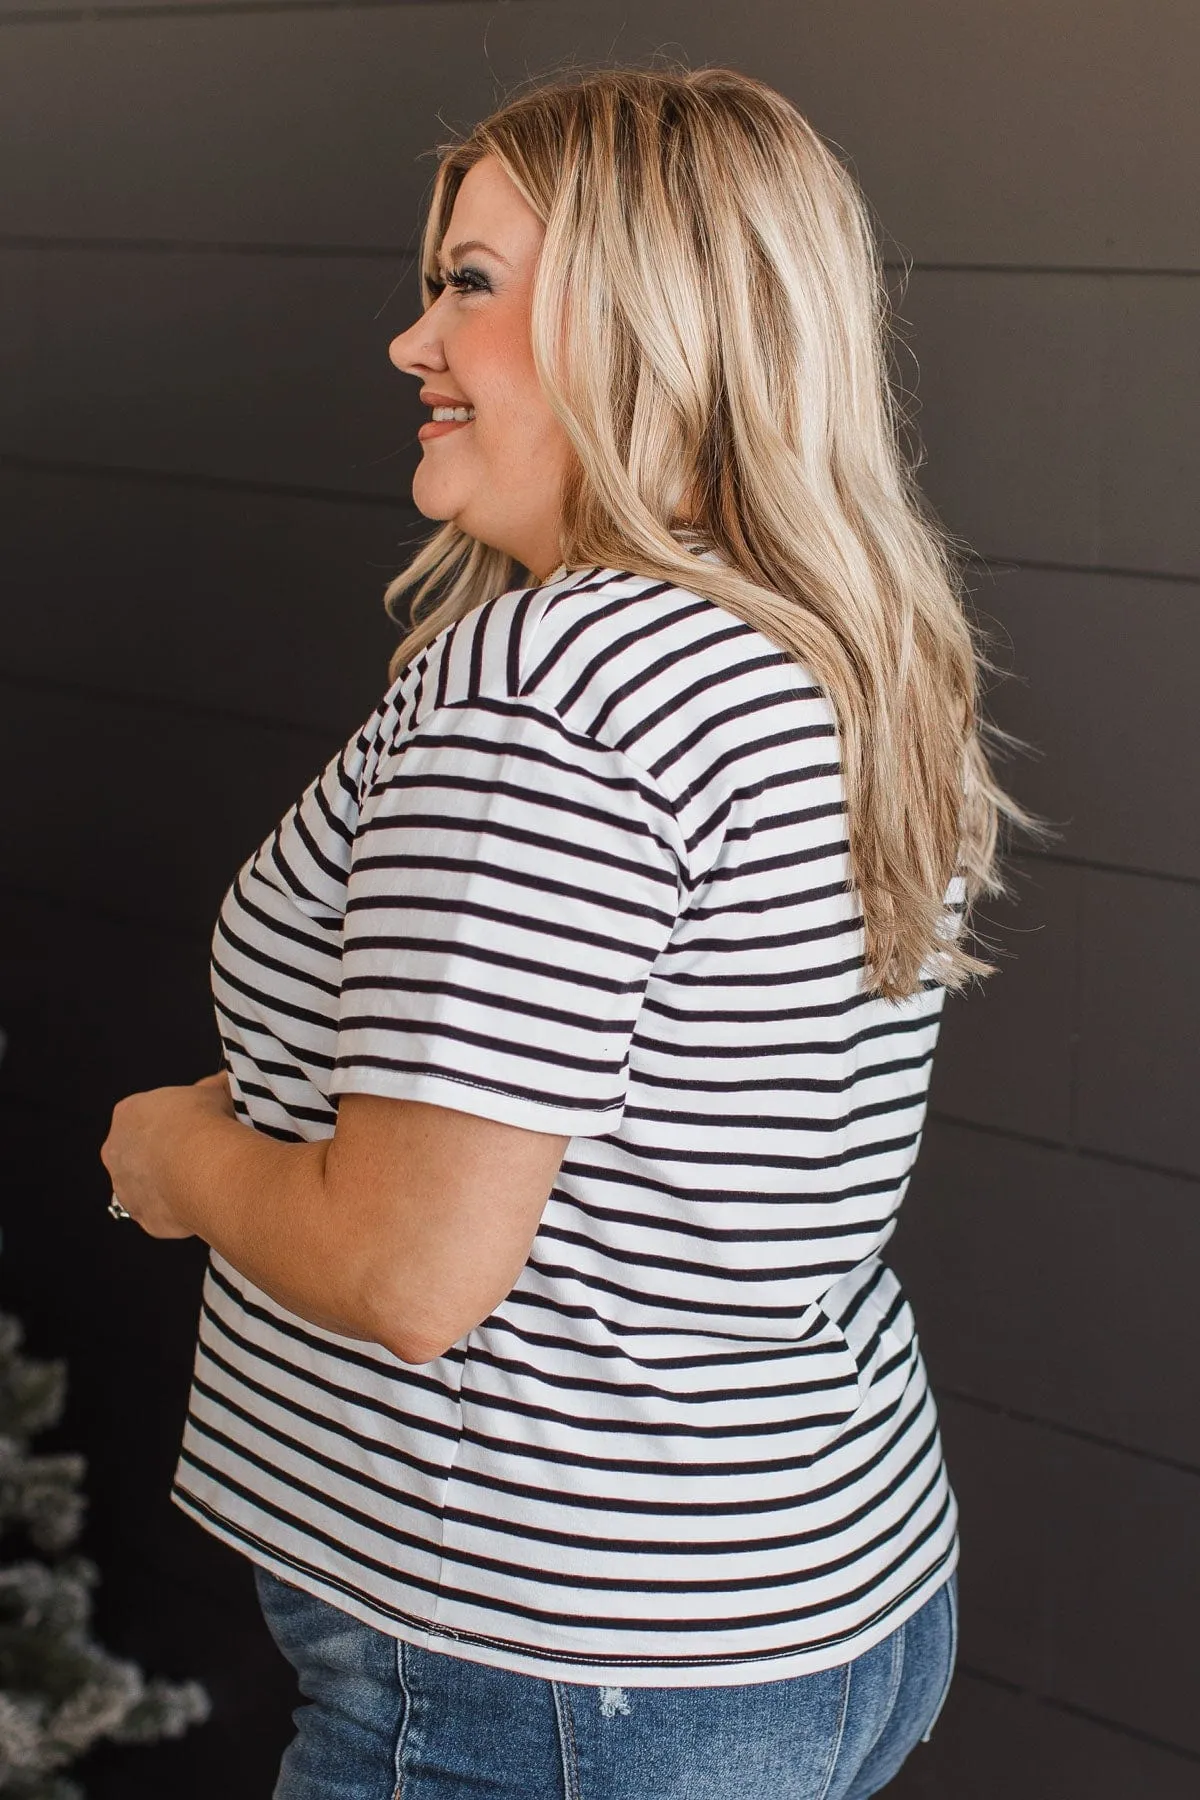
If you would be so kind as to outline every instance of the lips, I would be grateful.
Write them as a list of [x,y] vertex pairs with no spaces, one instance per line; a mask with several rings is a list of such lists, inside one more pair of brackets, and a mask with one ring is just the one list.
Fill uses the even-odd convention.
[[418,441],[422,443],[467,429],[474,420],[434,420],[430,419],[420,427],[417,434]]

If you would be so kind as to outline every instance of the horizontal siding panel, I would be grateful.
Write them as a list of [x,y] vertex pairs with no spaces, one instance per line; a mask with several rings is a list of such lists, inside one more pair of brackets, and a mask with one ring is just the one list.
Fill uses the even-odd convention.
[[387,345],[421,310],[412,263],[405,259],[117,249],[21,249],[0,249],[0,286],[21,378],[0,388],[0,454],[376,496],[411,506],[411,476],[420,455],[415,433],[429,413],[417,400],[419,382],[390,363]]
[[271,722],[314,728],[337,742],[366,718],[388,685],[387,663],[401,633],[381,605],[384,588],[430,525],[412,511],[180,483],[0,467],[0,505],[6,520],[6,553],[16,574],[0,656],[0,674],[237,713]]
[[1200,1364],[1200,1317],[1193,1300],[1194,1271],[1200,1262],[1200,1188],[1194,1183],[937,1121],[928,1130],[898,1228],[893,1259],[914,1308],[933,1382],[978,1398],[1200,1467],[1200,1420],[1195,1403],[1194,1371]]
[[1084,926],[1079,1062],[1079,1141],[1096,1149],[1200,1175],[1200,1132],[1197,1128],[1196,1096],[1200,1085],[1200,956],[1200,887],[1089,870],[1083,890]]
[[178,15],[8,24],[0,88],[0,113],[26,178],[9,186],[0,209],[0,230],[39,234],[403,246],[431,166],[418,155],[446,135],[437,113],[458,127],[488,111],[497,92],[565,59],[637,61],[662,48],[696,62],[732,63],[779,86],[852,158],[884,223],[906,256],[936,261],[1200,267],[1200,217],[1187,200],[1186,176],[1200,153],[1193,75],[1200,35],[1196,11],[1178,4],[1156,15],[1153,30],[1121,0],[1100,0],[1082,21],[1075,10],[1016,1],[982,10],[934,0],[899,8],[883,0],[818,0],[799,10],[785,0],[697,13],[685,0],[647,0],[634,17],[588,0],[526,0],[511,6],[442,0],[442,4],[213,14],[181,4]]
[[927,458],[921,469],[922,485],[948,525],[982,554],[1089,564],[1095,561],[1099,542],[1098,502],[1106,397],[1102,373],[1104,281],[1058,274],[917,270],[902,293],[890,276],[904,347],[897,355],[897,377],[917,398],[915,424]]
[[0,67],[1,152],[7,164],[19,157],[23,180],[6,184],[0,202],[0,232],[37,236],[401,250],[415,241],[416,211],[434,168],[425,152],[447,135],[446,123],[466,124],[491,106],[494,89],[483,38],[498,9],[482,0],[461,4],[203,13],[181,4],[176,16],[134,15],[54,26],[39,22],[7,25]]
[[[420,311],[414,265],[402,256],[231,254],[212,249],[0,248],[0,299],[13,376],[0,388],[0,454],[388,497],[409,505],[423,409],[416,380],[391,366],[387,345]],[[1200,479],[1200,452],[1186,422],[1200,409],[1200,292],[1195,281],[916,272],[904,292],[891,277],[900,321],[896,379],[916,400],[924,487],[947,523],[982,555],[1200,576],[1200,525],[1193,497]]]
[[1171,570],[1200,576],[1200,510],[1195,502],[1200,483],[1200,436],[1194,426],[1200,410],[1200,282],[1183,277],[1157,276],[1111,282],[1107,299],[1105,382],[1105,453],[1100,496],[1099,561],[1113,566]]
[[[0,21],[7,16],[35,15],[51,24],[70,24],[82,13],[102,16],[108,13],[145,13],[155,16],[176,11],[194,14],[210,10],[216,13],[227,13],[240,5],[254,6],[259,0],[0,0]],[[400,6],[453,4],[453,0],[361,0],[362,4],[379,4]],[[288,9],[295,10],[308,6],[327,7],[331,0],[283,0]]]
[[131,918],[211,931],[222,895],[237,870],[338,747],[337,740],[316,733],[189,715],[165,706],[126,704],[79,692],[0,681],[0,759],[6,771],[0,819],[0,838],[20,850],[16,866],[27,892],[70,897],[77,906]]
[[1026,804],[1049,820],[1060,835],[1048,847],[1052,854],[1200,880],[1200,834],[1195,797],[1200,789],[1200,712],[1195,701],[1195,671],[1200,665],[1200,592],[1189,586],[1129,577],[1059,571],[1006,570],[974,584],[974,606],[993,641],[995,658],[1016,678],[997,682],[988,701],[994,719],[1029,745],[1033,754],[1017,754],[1003,764],[1006,781]]
[[0,1070],[0,1091],[7,1100],[41,1104],[53,1093],[56,1110],[87,1119],[97,1133],[93,1148],[98,1150],[113,1104],[126,1094],[164,1085],[190,1083],[221,1065],[210,989],[208,932],[187,933],[104,917],[68,900],[0,891],[0,1013],[9,1042]]
[[1192,1752],[1200,1752],[1193,1663],[1186,1653],[1200,1601],[1200,1537],[1195,1529],[1200,1477],[955,1400],[943,1398],[940,1404],[950,1475],[961,1505],[962,1660],[978,1670]]
[[995,965],[995,973],[964,993],[947,996],[939,1045],[934,1063],[930,1101],[933,1111],[997,1128],[1062,1141],[1070,1138],[1079,871],[1063,865],[1013,858],[1006,871],[1011,891],[1004,899],[981,899],[974,912],[978,951]]
[[1200,577],[1200,520],[1194,498],[1200,479],[1200,447],[1191,423],[1200,407],[1200,286],[1192,279],[1159,275],[1100,276],[917,269],[904,288],[897,272],[889,276],[904,344],[897,357],[898,378],[919,400],[916,423],[928,457],[921,474],[928,493],[946,521],[983,555]]
[[[0,1074],[0,1123],[5,1159],[5,1205],[3,1234],[4,1312],[18,1315],[27,1328],[30,1355],[68,1358],[67,1408],[61,1427],[61,1448],[88,1452],[88,1492],[95,1495],[106,1535],[112,1538],[126,1513],[168,1523],[171,1511],[167,1495],[193,1357],[206,1250],[200,1239],[157,1240],[125,1221],[120,1229],[106,1209],[113,1189],[98,1154],[107,1124],[57,1106],[56,1099],[35,1108],[9,1092]],[[120,1413],[120,1432],[152,1449],[156,1466],[143,1483],[130,1470],[140,1453],[132,1440],[110,1452]],[[118,1367],[127,1355],[141,1362],[141,1374]]]

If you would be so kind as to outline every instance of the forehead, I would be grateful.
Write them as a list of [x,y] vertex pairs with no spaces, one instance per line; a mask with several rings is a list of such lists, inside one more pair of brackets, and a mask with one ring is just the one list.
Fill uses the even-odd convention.
[[534,258],[545,234],[542,223],[495,158],[486,157],[468,170],[456,194],[440,250],[444,254],[450,253],[456,243],[470,239],[481,240],[515,266]]

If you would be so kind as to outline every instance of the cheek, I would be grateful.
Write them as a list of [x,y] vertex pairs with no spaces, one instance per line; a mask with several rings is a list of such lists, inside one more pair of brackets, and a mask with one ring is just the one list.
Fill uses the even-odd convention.
[[494,495],[522,490],[533,476],[541,483],[559,477],[568,453],[568,441],[542,390],[533,359],[527,309],[496,304],[456,323],[454,342],[446,344],[447,360],[459,390],[469,396],[477,408],[478,420],[456,449],[457,476],[483,482]]
[[541,437],[548,423],[558,425],[542,393],[530,345],[528,316],[521,310],[502,311],[498,308],[486,317],[481,314],[457,346],[451,364],[465,391],[472,396],[489,429],[486,436]]
[[536,371],[531,371],[529,381],[516,382],[511,379],[497,385],[490,397],[485,416],[477,424],[476,453],[487,462],[489,479],[502,488],[522,484],[534,474],[540,481],[557,473],[567,452],[568,439],[537,381]]

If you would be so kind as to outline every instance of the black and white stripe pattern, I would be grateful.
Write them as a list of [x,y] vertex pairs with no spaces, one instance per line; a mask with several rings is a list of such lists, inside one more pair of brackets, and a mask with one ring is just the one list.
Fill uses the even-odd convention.
[[501,1306],[446,1357],[418,1368],[293,1317],[213,1253],[206,1281],[194,1382],[172,1498],[211,1531],[292,1582],[391,1634],[517,1671],[580,1681],[694,1685],[775,1679],[846,1661],[889,1633],[948,1577],[956,1555],[955,1512],[909,1306],[882,1259],[918,1147],[944,991],[934,979],[898,1006],[864,993],[862,917],[852,888],[833,710],[819,688],[760,633],[694,592],[610,570],[586,570],[487,603],[431,643],[235,878],[213,937],[214,1000],[240,1114],[286,1141],[329,1135],[340,1093],[365,1092],[431,1102],[572,1139],[522,1276]]

